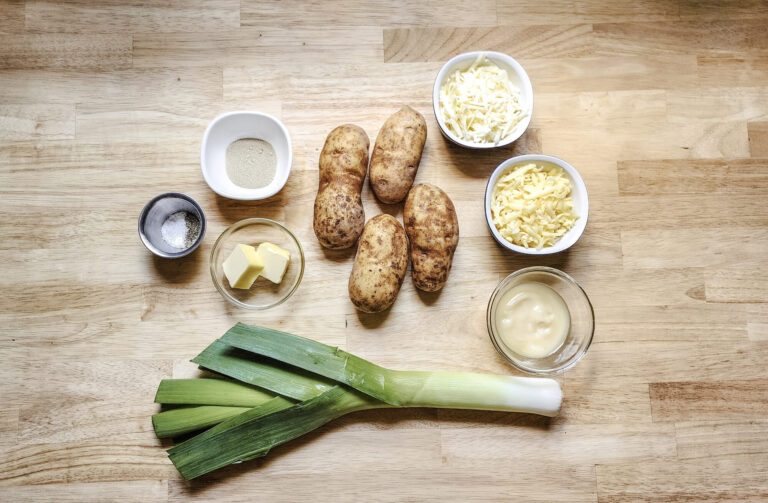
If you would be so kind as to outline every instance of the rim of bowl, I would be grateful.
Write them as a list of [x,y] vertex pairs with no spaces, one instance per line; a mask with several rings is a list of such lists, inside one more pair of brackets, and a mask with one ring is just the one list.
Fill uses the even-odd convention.
[[[209,188],[219,195],[226,198],[236,200],[262,200],[273,196],[283,189],[290,175],[293,157],[291,137],[285,125],[277,118],[267,113],[256,111],[240,110],[242,111],[232,111],[223,113],[215,117],[206,128],[202,139],[200,159],[201,170],[205,181]],[[216,189],[210,180],[207,173],[205,159],[208,143],[209,136],[214,126],[219,122],[233,115],[249,115],[267,119],[272,121],[276,124],[287,141],[288,151],[288,167],[278,186],[274,190],[258,196],[240,197],[225,193]],[[254,191],[258,191],[263,189],[245,189],[243,190]]]
[[[194,199],[187,195],[179,192],[166,192],[153,197],[143,208],[139,216],[138,223],[138,232],[141,240],[145,247],[155,255],[164,258],[174,259],[183,257],[188,255],[198,248],[202,241],[206,230],[206,219],[205,214],[201,207]],[[162,251],[153,245],[146,236],[144,230],[144,226],[149,210],[160,200],[171,197],[183,199],[191,203],[200,215],[201,230],[199,235],[195,242],[188,248],[176,253],[170,253]]]
[[[589,297],[583,288],[573,277],[558,269],[546,266],[530,266],[509,274],[496,286],[489,300],[486,313],[486,323],[488,333],[493,345],[499,354],[505,360],[518,370],[533,375],[554,375],[562,373],[570,369],[583,359],[592,343],[595,330],[595,321],[594,308]],[[495,336],[492,326],[491,313],[494,302],[503,288],[511,281],[516,278],[532,272],[543,272],[562,278],[576,287],[581,293],[586,301],[592,322],[592,328],[587,337],[586,345],[568,362],[564,365],[550,369],[530,369],[515,361],[502,350]]]
[[[498,165],[490,175],[487,184],[484,198],[485,218],[492,235],[499,244],[509,250],[528,255],[547,255],[561,252],[573,246],[581,237],[586,227],[589,213],[589,204],[587,188],[579,172],[571,165],[562,159],[553,156],[541,154],[526,154],[507,159]],[[577,209],[583,211],[574,227],[578,232],[564,236],[552,246],[540,249],[523,247],[512,243],[503,238],[493,222],[490,203],[493,187],[500,174],[510,166],[529,161],[535,161],[546,162],[557,165],[567,172],[573,182],[573,190],[577,191],[581,197],[581,206]],[[570,234],[573,229],[568,231]]]
[[[527,130],[532,119],[534,107],[534,98],[531,81],[527,73],[521,64],[507,54],[495,51],[472,51],[459,54],[450,59],[442,66],[437,75],[433,87],[433,110],[438,124],[443,135],[454,143],[460,146],[473,149],[490,149],[504,147],[519,139]],[[490,59],[497,59],[513,68],[520,79],[522,86],[530,98],[530,103],[528,113],[522,121],[523,126],[516,126],[519,132],[508,137],[498,144],[482,144],[463,140],[457,137],[447,129],[439,105],[439,94],[442,83],[449,71],[458,63],[463,61],[477,58],[480,54],[484,54]]]
[[[286,227],[282,224],[273,220],[264,218],[247,218],[234,223],[229,226],[219,235],[212,248],[209,257],[209,268],[212,280],[218,292],[227,300],[239,307],[250,310],[265,310],[280,305],[290,298],[297,290],[302,280],[305,267],[305,260],[303,248],[297,237]],[[256,223],[270,225],[278,228],[285,232],[295,243],[298,249],[301,263],[299,273],[294,284],[288,292],[279,300],[270,304],[255,306],[257,305],[247,304],[236,299],[226,292],[216,277],[216,269],[217,265],[214,261],[214,256],[224,238],[230,235],[239,228]]]

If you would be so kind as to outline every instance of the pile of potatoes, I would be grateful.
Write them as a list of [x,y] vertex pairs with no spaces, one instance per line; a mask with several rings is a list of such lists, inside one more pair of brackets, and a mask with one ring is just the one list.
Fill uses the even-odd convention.
[[350,299],[358,310],[369,313],[383,312],[394,303],[405,276],[410,255],[414,285],[424,291],[433,292],[442,289],[448,278],[459,236],[458,221],[454,205],[446,193],[437,187],[429,184],[413,185],[426,139],[427,129],[423,116],[407,105],[388,118],[378,134],[370,160],[370,185],[378,200],[388,205],[405,201],[403,218],[405,226],[392,216],[384,214],[373,217],[366,224],[361,194],[368,166],[369,139],[364,130],[350,123],[337,127],[329,133],[319,158],[319,185],[314,207],[313,229],[321,245],[330,249],[346,249],[359,243],[348,286]]

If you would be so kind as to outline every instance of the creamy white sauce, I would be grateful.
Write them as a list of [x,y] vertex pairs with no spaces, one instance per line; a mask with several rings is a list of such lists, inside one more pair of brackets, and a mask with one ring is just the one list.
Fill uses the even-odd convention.
[[527,358],[542,358],[552,354],[564,343],[570,328],[570,316],[567,306],[561,296],[551,288],[541,283],[523,283],[515,286],[503,294],[495,313],[496,328],[503,343],[514,352]]

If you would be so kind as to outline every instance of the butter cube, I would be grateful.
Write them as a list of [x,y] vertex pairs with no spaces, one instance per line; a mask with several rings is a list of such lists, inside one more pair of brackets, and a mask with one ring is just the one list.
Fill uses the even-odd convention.
[[230,255],[223,263],[223,269],[231,287],[239,289],[249,289],[262,271],[264,270],[264,264],[253,246],[238,244],[233,250]]
[[290,260],[290,252],[271,243],[265,242],[259,245],[256,253],[263,265],[261,276],[278,285],[282,280]]

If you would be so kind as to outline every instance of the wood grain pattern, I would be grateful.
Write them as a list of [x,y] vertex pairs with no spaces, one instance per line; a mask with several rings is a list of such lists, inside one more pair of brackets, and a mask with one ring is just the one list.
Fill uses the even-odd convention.
[[91,35],[69,34],[0,35],[0,43],[4,48],[0,56],[0,69],[77,69],[110,70],[131,67],[133,41],[131,35]]
[[650,394],[654,421],[701,421],[727,419],[743,419],[760,418],[764,416],[765,405],[768,400],[768,380],[750,380],[746,381],[720,381],[712,383],[690,382],[664,383],[650,383]]
[[[364,499],[374,502],[385,502],[394,499],[406,501],[428,501],[440,499],[503,502],[516,498],[537,503],[551,501],[550,496],[541,493],[541,485],[563,486],[558,492],[563,501],[583,503],[596,501],[594,467],[590,466],[561,464],[555,467],[539,463],[520,464],[509,461],[480,462],[473,460],[471,464],[462,466],[440,465],[415,466],[409,469],[369,467],[354,468],[355,484],[351,488],[345,470],[331,470],[320,473],[296,465],[293,473],[281,468],[278,460],[263,471],[270,476],[251,480],[242,477],[243,470],[229,468],[219,475],[218,484],[201,487],[197,484],[175,481],[170,484],[170,502],[186,501],[191,493],[203,501],[241,501],[243,492],[252,492],[269,501],[288,502],[299,499],[352,502]],[[297,457],[306,446],[303,445],[281,455],[280,461],[291,456]],[[304,481],[287,495],[284,488],[293,485],[297,476]],[[333,494],[333,499],[317,495],[318,487]],[[337,454],[329,461],[335,466],[343,456]],[[385,483],[389,481],[397,480],[396,487]],[[504,474],[498,472],[500,465]],[[509,484],[510,477],[515,484]]]
[[[293,65],[319,63],[341,64],[352,62],[358,64],[380,62],[382,49],[380,29],[369,27],[328,28],[322,29],[316,27],[294,28],[278,28],[268,25],[262,28],[242,28],[238,30],[223,30],[202,38],[196,33],[158,33],[154,32],[134,35],[134,48],[133,55],[135,67],[165,67],[169,59],[174,60],[174,66],[209,66],[216,64],[227,66],[244,66],[259,71],[262,77],[273,77],[273,71],[265,71],[264,66],[289,67]],[[350,38],[356,40],[354,46],[349,45]]]
[[384,60],[388,62],[419,61],[438,61],[443,62],[460,52],[462,47],[471,46],[481,46],[486,49],[514,54],[516,58],[567,57],[585,56],[593,53],[591,25],[578,25],[530,26],[501,26],[482,28],[412,28],[384,30]]
[[3,9],[0,9],[0,34],[22,33],[24,29],[25,0],[4,0],[0,5]]
[[[682,163],[675,160],[641,161],[623,161],[618,163],[620,195],[679,194],[699,195],[702,201],[711,197],[703,194],[747,195],[764,196],[764,187],[768,182],[768,165],[764,159],[735,159],[727,161],[719,160],[695,160]],[[678,176],[681,166],[685,171],[685,176]]]
[[423,2],[411,2],[404,0],[383,3],[372,0],[333,0],[329,1],[315,0],[306,1],[298,0],[270,0],[266,1],[245,0],[241,1],[240,18],[242,26],[317,27],[339,26],[344,27],[371,26],[421,26],[440,25],[459,26],[496,25],[496,2],[492,0],[480,0],[472,4],[471,8],[460,0],[427,0]]
[[748,130],[750,150],[751,155],[755,157],[768,157],[768,122],[748,122]]
[[707,421],[697,417],[695,421],[676,423],[676,430],[677,454],[680,459],[697,459],[718,456],[749,454],[759,454],[765,452],[767,438],[765,434],[768,423],[763,419],[747,419],[739,418],[731,420],[724,419],[713,421]]
[[[633,501],[765,501],[768,497],[768,344],[768,30],[768,8],[763,0],[599,0],[362,1],[0,0],[0,354],[0,501],[558,501],[599,503]],[[189,359],[238,320],[313,337],[393,368],[515,373],[493,349],[486,332],[486,303],[496,284],[510,272],[532,265],[556,266],[575,277],[588,293],[596,313],[595,337],[586,359],[560,377],[565,401],[559,417],[439,409],[377,410],[350,414],[272,452],[268,458],[232,466],[190,483],[181,480],[151,430],[152,396],[160,379],[200,375]],[[449,193],[457,209],[461,234],[450,279],[440,294],[423,294],[407,278],[392,309],[377,316],[356,312],[348,298],[346,285],[355,250],[328,252],[317,243],[311,225],[319,153],[328,131],[345,122],[359,124],[373,139],[387,117],[406,103],[424,115],[429,132],[416,183],[433,183]],[[505,158],[534,151],[559,156],[578,168],[590,192],[590,216],[584,237],[566,253],[542,257],[511,255],[493,242],[484,219],[482,199],[488,175]],[[434,78],[444,61],[461,51],[504,50],[522,63],[532,79],[536,103],[530,130],[510,147],[482,152],[458,148],[442,138],[430,102]],[[211,286],[207,258],[216,237],[235,220],[257,216],[280,220],[297,234],[308,261],[302,285],[289,302],[265,312],[245,312],[228,305]],[[260,202],[237,202],[217,196],[204,184],[199,167],[200,138],[210,120],[224,111],[252,109],[279,116],[292,136],[294,160],[289,182],[279,194]],[[136,218],[148,199],[169,189],[188,193],[205,208],[208,230],[199,251],[172,262],[152,257],[136,238]],[[368,218],[383,212],[402,218],[402,205],[379,205],[366,182],[362,196]]]
[[596,53],[619,54],[645,54],[649,55],[672,54],[694,54],[701,56],[724,54],[732,56],[745,55],[762,55],[768,50],[768,35],[764,29],[765,19],[751,19],[699,21],[683,21],[648,23],[600,23],[593,26]]
[[497,7],[498,22],[502,24],[512,23],[521,24],[545,24],[554,22],[563,23],[590,23],[620,21],[626,22],[631,21],[657,21],[676,20],[679,16],[679,6],[677,1],[659,0],[650,0],[643,2],[635,2],[628,0],[623,0],[607,3],[588,0],[556,0],[551,2],[543,3],[536,0],[497,0]]
[[222,95],[221,72],[219,68],[208,67],[184,73],[172,68],[164,68],[159,70],[131,69],[109,72],[57,71],[47,69],[38,71],[24,70],[12,70],[0,72],[0,98],[4,103],[23,104],[53,103],[58,104],[108,104],[136,109],[169,106],[176,107],[186,104],[205,103],[210,100],[220,100]]
[[239,28],[239,2],[235,0],[172,0],[160,3],[144,0],[132,0],[127,2],[120,0],[101,0],[94,2],[87,0],[69,0],[61,1],[39,0],[26,0],[26,26],[27,31],[52,33],[69,32],[73,33],[168,32],[203,32]]
[[759,262],[745,262],[742,268],[736,265],[716,270],[707,279],[705,283],[705,297],[708,302],[718,302],[730,304],[736,304],[763,303],[768,297],[768,270]]
[[6,407],[0,414],[0,445],[13,444],[18,441],[19,407]]
[[27,486],[16,486],[0,487],[0,498],[44,502],[83,503],[107,501],[118,502],[146,502],[151,503],[168,501],[168,481],[156,480],[137,480],[125,482],[67,483]]
[[0,139],[7,140],[23,140],[31,138],[42,139],[75,139],[75,105],[44,104],[0,104]]
[[763,502],[768,496],[768,491],[765,487],[764,470],[765,464],[768,460],[764,453],[753,455],[709,457],[706,462],[699,460],[681,461],[664,465],[665,469],[661,470],[658,463],[651,462],[609,465],[597,465],[596,470],[598,485],[598,501],[611,503],[629,501],[648,502],[671,501],[724,502]]
[[679,3],[679,15],[681,19],[701,19],[705,20],[712,19],[746,19],[763,18],[768,17],[768,7],[763,0],[681,0]]
[[736,57],[725,55],[717,56],[697,56],[698,70],[699,79],[702,85],[719,88],[733,86],[764,86],[768,80],[768,57],[751,55]]

